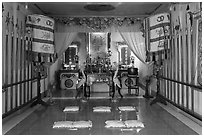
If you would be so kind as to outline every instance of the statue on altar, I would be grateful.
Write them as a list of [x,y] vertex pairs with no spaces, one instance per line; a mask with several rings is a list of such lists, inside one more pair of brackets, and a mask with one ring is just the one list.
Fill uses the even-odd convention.
[[103,52],[99,53],[98,53],[96,57],[92,58],[92,56],[90,55],[87,56],[86,61],[86,71],[89,73],[108,73],[110,69],[111,70],[112,68],[111,67],[110,54]]

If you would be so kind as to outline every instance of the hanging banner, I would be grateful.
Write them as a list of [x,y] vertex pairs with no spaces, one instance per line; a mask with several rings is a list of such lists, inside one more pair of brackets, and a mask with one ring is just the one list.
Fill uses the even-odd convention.
[[48,17],[41,15],[29,15],[27,16],[26,25],[27,33],[31,35],[33,39],[32,40],[32,51],[35,52],[43,53],[54,54],[54,20]]
[[170,34],[170,17],[169,13],[162,13],[160,14],[154,15],[148,18],[147,17],[148,24],[146,30],[147,28],[149,32],[147,37],[149,40],[148,45],[148,49],[146,49],[150,52],[156,52],[161,50],[168,49],[168,42]]
[[198,57],[197,61],[198,59],[197,66],[198,64],[197,69],[198,73],[197,71],[198,75],[197,76],[197,83],[195,84],[202,86],[202,20],[203,19],[199,18],[197,24],[198,22],[198,27],[196,32],[197,34],[197,39],[198,43],[197,41],[198,46],[198,50],[197,53],[198,51],[198,56],[196,57]]

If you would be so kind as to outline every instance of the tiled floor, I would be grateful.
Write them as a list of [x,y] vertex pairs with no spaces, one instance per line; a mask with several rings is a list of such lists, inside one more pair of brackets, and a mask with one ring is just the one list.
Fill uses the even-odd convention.
[[[133,135],[137,134],[146,135],[194,135],[198,134],[184,124],[161,107],[159,105],[155,104],[151,106],[149,105],[150,101],[143,98],[136,98],[138,97],[130,98],[126,97],[122,99],[118,98],[116,102],[109,99],[97,99],[91,98],[85,102],[80,99],[58,99],[54,100],[55,104],[46,108],[41,106],[19,123],[13,128],[5,134],[12,135]],[[119,120],[120,117],[125,120],[133,119],[137,119],[141,120],[144,124],[146,128],[144,128],[138,132],[136,130],[130,131],[122,131],[119,129],[108,129],[104,127],[106,120]],[[69,120],[91,120],[93,124],[93,127],[89,129],[80,129],[76,130],[60,129],[53,129],[52,126],[54,122],[64,120]],[[138,110],[138,112],[132,112],[120,113],[116,108],[119,106],[123,106],[128,105],[135,106]],[[112,109],[111,113],[96,113],[91,110],[95,106],[110,106]],[[62,110],[67,106],[71,106],[75,105],[80,107],[80,111],[76,113],[72,113],[65,115]]]
[[[66,99],[75,98],[75,97],[77,93],[77,91],[73,89],[66,90],[60,89],[62,90],[55,90],[53,93],[53,98],[56,99]],[[109,93],[110,92],[95,92],[91,91],[90,94],[90,98],[110,98]],[[128,98],[134,97],[132,98],[137,97],[135,94],[135,89],[133,89],[131,90],[131,94],[132,95],[128,94],[128,90],[127,89],[123,89],[122,88],[121,93],[124,97],[130,97]],[[139,96],[141,96],[145,94],[143,89],[141,88],[139,88]],[[116,90],[115,95],[114,97],[116,98],[120,98],[120,96],[118,92]],[[83,96],[83,92],[81,90],[80,93],[78,97],[79,98]]]

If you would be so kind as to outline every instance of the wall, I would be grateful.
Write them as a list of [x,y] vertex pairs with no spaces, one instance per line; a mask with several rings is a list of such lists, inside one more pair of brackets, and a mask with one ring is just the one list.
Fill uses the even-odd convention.
[[[25,5],[22,3],[14,3],[8,2],[10,3],[3,2],[2,25],[2,86],[33,78],[32,77],[32,64],[28,59],[30,57],[27,51],[31,46],[31,41],[30,37],[26,36],[25,21],[26,16],[33,13],[29,8],[25,10]],[[37,95],[37,91],[36,82],[29,82],[24,82],[26,83],[16,85],[3,90],[2,95],[2,114],[10,112],[13,110],[17,109],[24,104],[25,104],[31,100]],[[41,88],[42,92],[46,90],[47,79],[41,79]],[[12,35],[13,37],[13,45],[12,42]],[[40,13],[39,11],[34,13]],[[8,38],[8,40],[5,39]]]

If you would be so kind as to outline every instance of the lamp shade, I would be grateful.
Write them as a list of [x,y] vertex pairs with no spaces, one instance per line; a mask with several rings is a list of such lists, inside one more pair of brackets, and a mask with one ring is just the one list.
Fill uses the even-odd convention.
[[30,35],[32,38],[32,49],[33,61],[40,62],[52,62],[54,57],[55,52],[54,41],[54,21],[53,19],[46,16],[33,14],[35,15],[29,15],[27,16],[26,25],[27,33],[30,33]]

